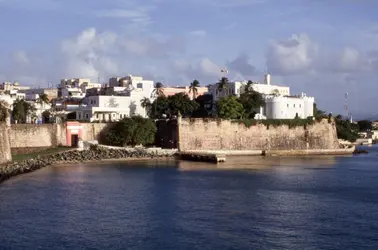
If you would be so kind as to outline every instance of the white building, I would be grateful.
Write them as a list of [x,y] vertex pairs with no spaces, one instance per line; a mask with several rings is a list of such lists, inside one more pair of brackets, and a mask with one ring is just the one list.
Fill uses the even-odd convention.
[[263,110],[263,114],[266,118],[271,119],[293,119],[297,116],[302,119],[305,119],[309,117],[313,116],[314,97],[308,97],[303,93],[299,96],[277,96],[271,95],[265,97],[265,106]]
[[[76,111],[76,116],[77,120],[94,121],[116,121],[123,118],[138,115],[145,117],[147,116],[146,111],[141,105],[141,100],[144,98],[150,98],[154,88],[153,81],[146,81],[141,77],[137,77],[127,76],[129,77],[122,78],[111,78],[109,81],[111,86],[110,88],[111,92],[105,95],[87,96],[84,100],[85,104]],[[116,82],[120,82],[120,79],[123,79],[121,86],[115,86]]]
[[85,97],[86,95],[86,90],[88,89],[97,88],[101,88],[101,84],[99,83],[91,83],[90,79],[84,78],[74,78],[70,79],[62,79],[60,84],[58,87],[58,97],[68,98],[81,99]]
[[112,87],[124,87],[139,88],[143,88],[140,86],[145,85],[149,85],[153,86],[153,81],[149,80],[144,80],[143,77],[128,75],[129,76],[121,77],[113,77],[109,79],[109,86]]
[[[265,79],[264,83],[254,82],[251,86],[253,90],[265,95],[281,95],[286,96],[290,95],[290,87],[286,86],[272,85],[271,82],[271,77],[268,73],[266,76],[265,74]],[[214,84],[210,86],[209,91],[213,96],[213,100],[216,101],[225,96],[231,95],[240,96],[240,94],[244,93],[245,89],[247,85],[247,81],[236,81],[229,83],[227,89],[221,90],[218,89],[218,84]]]
[[[265,100],[265,107],[261,107],[257,112],[255,119],[293,119],[297,116],[302,119],[313,116],[313,111],[314,97],[308,97],[303,93],[298,96],[290,96],[290,87],[287,86],[271,85],[271,77],[268,73],[265,77],[265,81],[264,84],[258,83],[252,83],[252,89],[262,94]],[[227,89],[220,91],[217,84],[210,86],[210,92],[213,96],[213,100],[216,101],[225,96],[231,95],[240,96],[240,94],[244,93],[247,82],[231,82]]]

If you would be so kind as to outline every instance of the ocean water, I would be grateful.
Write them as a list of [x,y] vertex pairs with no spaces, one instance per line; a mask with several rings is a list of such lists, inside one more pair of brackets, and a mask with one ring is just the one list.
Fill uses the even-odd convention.
[[17,177],[0,184],[0,249],[183,249],[378,249],[378,147],[369,147],[370,154],[344,157],[285,157],[275,158],[253,157],[230,157],[226,163],[218,165],[194,162],[154,161],[109,162],[98,164],[80,164],[45,168],[35,172]]

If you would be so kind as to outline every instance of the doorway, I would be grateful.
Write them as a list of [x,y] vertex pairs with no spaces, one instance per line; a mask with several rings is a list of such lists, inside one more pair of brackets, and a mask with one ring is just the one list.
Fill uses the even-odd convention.
[[79,136],[75,134],[76,135],[71,135],[71,147],[77,147],[78,145]]

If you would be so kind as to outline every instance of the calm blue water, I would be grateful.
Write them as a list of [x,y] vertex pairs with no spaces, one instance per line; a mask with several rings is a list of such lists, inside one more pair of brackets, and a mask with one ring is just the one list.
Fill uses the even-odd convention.
[[[0,184],[0,249],[285,249],[378,249],[378,147],[373,147],[370,154],[348,157],[268,158],[234,158],[214,170],[215,165],[186,162],[137,162],[63,166],[47,168],[21,176]],[[148,165],[153,166],[158,165],[173,166],[176,168],[137,168]],[[241,169],[229,169],[236,166]]]

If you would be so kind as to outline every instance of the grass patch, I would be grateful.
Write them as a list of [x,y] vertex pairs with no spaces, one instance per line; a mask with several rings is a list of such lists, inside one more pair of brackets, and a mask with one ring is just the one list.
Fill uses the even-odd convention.
[[12,154],[12,160],[15,161],[21,161],[30,159],[35,158],[38,156],[43,156],[56,153],[63,152],[72,149],[71,147],[58,147],[56,148],[49,148],[42,151],[35,152],[26,154]]

